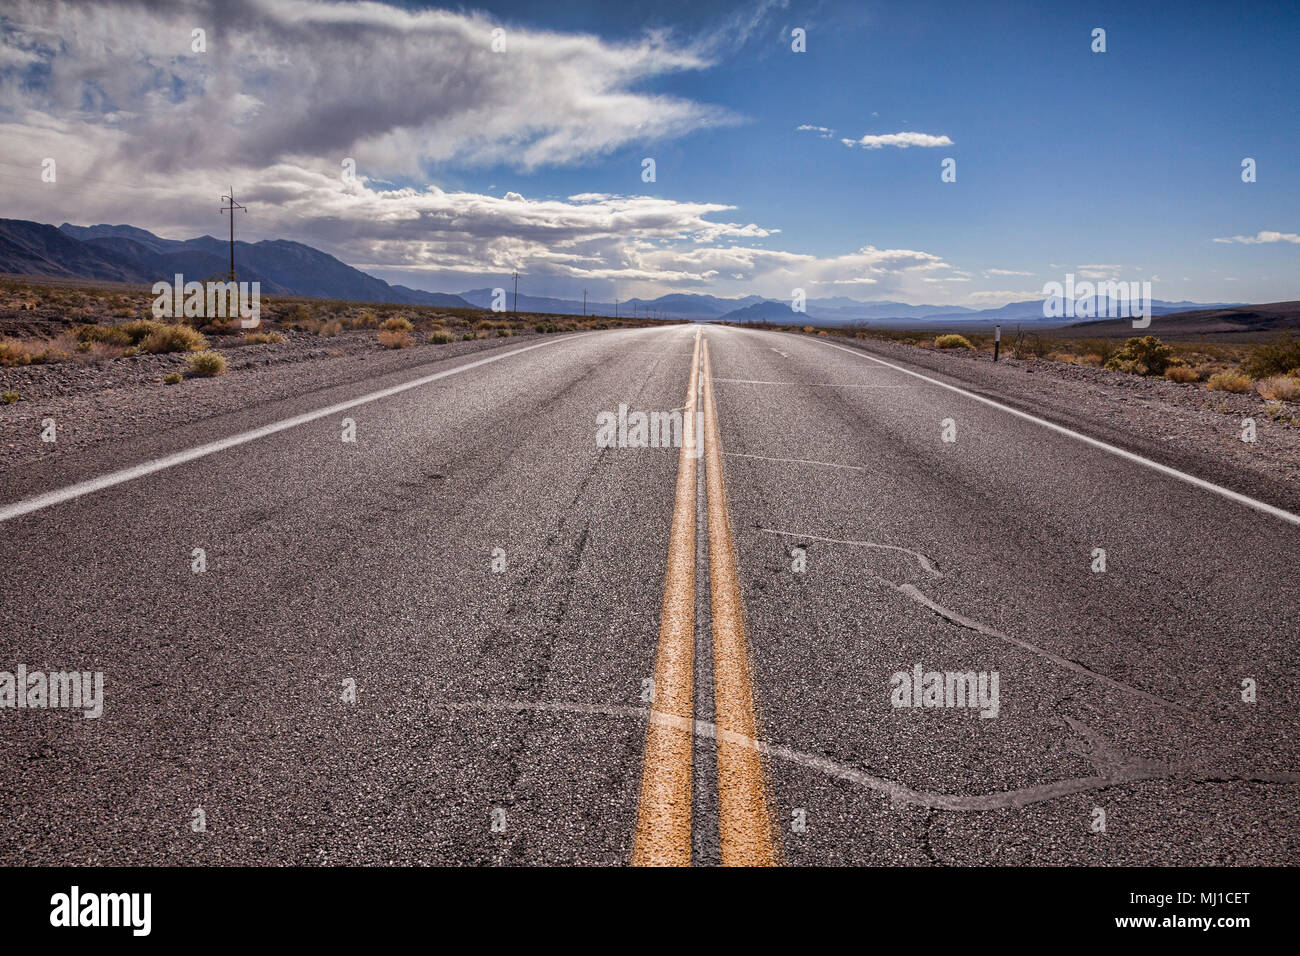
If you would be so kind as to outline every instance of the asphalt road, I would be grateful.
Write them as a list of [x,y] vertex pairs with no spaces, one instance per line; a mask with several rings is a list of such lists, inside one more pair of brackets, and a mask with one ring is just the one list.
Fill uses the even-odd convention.
[[[0,709],[0,863],[615,864],[658,860],[806,864],[1296,863],[1300,861],[1297,525],[923,379],[815,338],[707,327],[697,352],[694,326],[590,333],[448,359],[361,384],[302,395],[90,454],[5,482],[0,507],[235,435],[228,447],[0,520],[0,670],[103,672],[103,716],[51,709]],[[682,410],[695,382],[706,446],[686,485],[680,448],[597,447],[598,414]],[[923,672],[985,675],[983,706],[895,706],[899,677]],[[319,416],[318,411],[388,389],[391,393]],[[297,417],[300,423],[251,438],[248,431]]]

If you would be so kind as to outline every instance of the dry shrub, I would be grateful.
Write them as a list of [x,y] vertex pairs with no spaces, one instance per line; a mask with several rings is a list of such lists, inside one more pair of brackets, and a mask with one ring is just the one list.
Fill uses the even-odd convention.
[[208,334],[223,335],[237,334],[241,329],[238,319],[233,318],[213,319],[209,321],[201,320],[199,330]]
[[82,354],[87,360],[97,362],[121,358],[125,352],[124,347],[106,342],[95,342],[93,343],[81,343],[78,347],[77,351]]
[[380,328],[385,331],[394,332],[404,332],[408,333],[412,331],[414,327],[410,321],[403,317],[399,316],[395,316],[386,319],[381,323]]
[[1252,391],[1252,381],[1250,377],[1240,373],[1228,371],[1220,371],[1210,376],[1207,385],[1207,389],[1240,394],[1244,394]]
[[[31,352],[31,360],[33,364],[47,364],[68,361],[76,357],[84,343],[79,343],[73,334],[65,332],[53,339],[42,343],[42,349]],[[91,347],[87,343],[85,348]]]
[[140,346],[143,351],[153,354],[177,352],[198,351],[206,349],[208,344],[206,338],[198,331],[188,326],[180,325],[163,325],[156,328],[146,336]]
[[1256,378],[1264,378],[1283,375],[1294,370],[1300,369],[1300,340],[1294,339],[1289,332],[1283,332],[1274,342],[1259,346],[1254,349],[1243,367],[1246,373]]
[[942,349],[952,349],[956,348],[965,349],[973,349],[974,347],[970,341],[964,335],[955,334],[945,334],[937,336],[934,341],[935,348]]
[[1194,368],[1184,365],[1176,365],[1168,368],[1165,373],[1165,376],[1168,380],[1179,383],[1192,383],[1200,380],[1200,373]]
[[222,374],[225,370],[227,365],[226,358],[215,351],[200,351],[190,357],[189,362],[191,373],[196,376],[203,377],[210,377]]
[[1137,375],[1164,375],[1173,360],[1172,349],[1154,336],[1149,335],[1144,337],[1128,339],[1123,348],[1112,355],[1106,364],[1106,368]]
[[1100,367],[1103,362],[1102,356],[1098,354],[1077,355],[1069,352],[1054,352],[1046,356],[1047,360],[1070,364]]
[[164,327],[162,324],[149,319],[138,319],[115,327],[119,331],[127,337],[129,345],[139,346],[152,332]]
[[24,366],[30,364],[32,360],[32,354],[30,348],[24,343],[17,340],[5,338],[0,340],[0,366],[12,367],[17,366]]
[[1256,383],[1256,389],[1262,397],[1272,400],[1293,402],[1300,401],[1300,378],[1279,375],[1267,378]]
[[402,330],[385,329],[378,332],[378,340],[380,344],[386,348],[395,349],[400,349],[409,347],[413,344],[409,332]]
[[1206,363],[1193,366],[1198,376],[1199,380],[1206,380],[1216,372],[1221,371],[1222,369],[1210,363]]
[[78,326],[74,331],[74,336],[82,343],[105,343],[125,347],[136,343],[126,325],[109,326],[96,324]]

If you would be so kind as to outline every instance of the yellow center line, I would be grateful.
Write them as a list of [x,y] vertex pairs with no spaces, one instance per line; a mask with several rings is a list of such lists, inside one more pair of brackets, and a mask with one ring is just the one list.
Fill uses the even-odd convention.
[[701,334],[697,328],[687,398],[683,411],[682,447],[680,452],[653,687],[652,712],[647,734],[637,826],[632,855],[633,865],[685,866],[691,863],[691,840],[694,652],[695,548],[697,460],[695,442],[703,438],[695,434]]
[[771,815],[761,755],[756,747],[746,746],[737,740],[760,740],[755,711],[755,700],[735,550],[730,526],[708,346],[705,341],[703,353],[703,391],[707,503],[712,611],[715,722],[718,729],[717,746],[718,810],[721,855],[723,866],[775,866],[781,862],[780,847]]

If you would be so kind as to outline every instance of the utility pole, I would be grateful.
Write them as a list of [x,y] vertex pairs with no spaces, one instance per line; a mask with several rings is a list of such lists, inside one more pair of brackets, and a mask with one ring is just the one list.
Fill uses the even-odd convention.
[[518,280],[518,272],[514,271],[514,304],[513,313],[517,313]]
[[616,313],[616,318],[620,317],[619,316],[619,300],[615,299]]
[[587,309],[586,305],[587,299],[587,290],[584,289],[583,296],[584,294],[583,305],[583,314],[585,318],[587,314]]
[[228,206],[222,205],[222,213],[230,212],[230,265],[229,282],[236,282],[236,277],[234,255],[234,217],[233,213],[235,209],[243,209],[246,213],[248,208],[236,202],[233,196],[233,184],[228,195],[223,195],[222,199]]

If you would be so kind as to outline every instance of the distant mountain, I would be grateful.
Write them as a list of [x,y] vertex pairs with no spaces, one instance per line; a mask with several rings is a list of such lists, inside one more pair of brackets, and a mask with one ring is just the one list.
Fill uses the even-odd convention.
[[[1014,302],[1001,307],[972,312],[948,312],[928,316],[926,322],[947,323],[976,321],[986,323],[1033,323],[1041,325],[1062,326],[1089,320],[1088,316],[1079,315],[1084,310],[1090,311],[1093,317],[1105,317],[1110,310],[1110,300],[1104,296],[1095,296],[1075,301],[1074,315],[1063,315],[1062,300],[1057,298]],[[1219,308],[1231,305],[1227,303],[1205,303],[1177,302],[1153,299],[1151,303],[1151,314],[1155,316],[1185,311],[1189,308]],[[1045,317],[1045,311],[1055,311],[1059,316],[1053,318]]]
[[[523,312],[580,315],[584,312],[582,300],[568,300],[520,294],[518,298],[518,309]],[[494,288],[480,288],[459,293],[458,297],[468,302],[475,308],[491,309],[493,305]],[[604,304],[591,300],[587,306],[587,314],[600,315],[614,315],[614,304]],[[515,298],[512,288],[506,288],[504,305],[507,312],[515,307]]]
[[795,313],[789,301],[764,300],[719,316],[719,320],[731,322],[752,322],[767,321],[786,324],[801,322],[832,326],[866,321],[925,319],[934,314],[955,312],[960,315],[975,315],[975,311],[958,306],[918,305],[890,301],[860,302],[842,296],[826,299],[807,299],[804,313]]
[[[1041,326],[1063,326],[1078,322],[1079,303],[1085,303],[1094,315],[1106,315],[1110,305],[1107,297],[1094,297],[1076,302],[1076,316],[1045,317],[1043,300],[1014,302],[1000,307],[980,310],[954,306],[915,306],[894,302],[858,303],[856,307],[844,305],[845,300],[808,300],[804,314],[793,313],[788,303],[769,300],[722,315],[718,320],[739,323],[769,321],[782,324],[805,324],[833,326],[862,322],[884,326],[946,325],[961,324],[1035,324]],[[1232,307],[1231,303],[1205,304],[1152,300],[1152,316],[1186,311],[1189,306],[1204,309]],[[836,303],[831,309],[826,306],[827,301]],[[1053,300],[1058,307],[1061,300]]]
[[63,232],[82,241],[105,238],[118,238],[131,239],[158,252],[164,252],[185,245],[184,241],[161,238],[143,229],[127,225],[112,225],[102,224],[94,226],[79,226],[66,222],[58,228]]
[[49,225],[21,220],[0,220],[0,271],[24,275],[42,275],[66,278],[86,278],[120,282],[139,281],[135,264],[128,259],[82,242]]
[[[653,313],[667,319],[714,319],[739,306],[763,301],[760,296],[754,295],[730,299],[701,294],[673,293],[654,299],[633,298],[614,302],[603,302],[592,299],[586,303],[586,313],[590,315],[642,316]],[[525,312],[582,315],[584,307],[581,299],[573,300],[536,296],[521,293],[518,297],[518,309]],[[459,296],[479,308],[491,308],[494,296],[494,288],[481,288],[461,292]],[[505,305],[508,310],[515,307],[515,294],[511,287],[506,289]]]
[[[60,227],[22,220],[0,219],[0,272],[149,284],[182,274],[188,282],[222,278],[229,269],[229,242],[209,236],[185,240],[165,239],[138,227],[123,225],[78,226],[66,222]],[[308,296],[362,301],[469,308],[470,304],[456,295],[421,291],[393,285],[354,268],[313,247],[286,240],[265,240],[255,243],[235,242],[235,267],[241,281],[260,281],[264,293]]]
[[689,294],[675,293],[648,300],[636,298],[628,300],[623,304],[628,308],[635,307],[640,313],[647,310],[676,318],[715,318],[735,309],[764,301],[761,296],[752,295],[731,299],[718,297],[706,294]]
[[809,299],[806,303],[809,313],[820,316],[837,317],[847,321],[853,321],[883,318],[923,318],[937,314],[971,313],[975,310],[960,306],[944,305],[915,305],[894,301],[861,302],[842,296],[822,299]]
[[[1203,308],[1167,313],[1158,328],[1161,334],[1210,334],[1268,332],[1300,328],[1300,300],[1274,303]],[[1124,319],[1106,319],[1073,323],[1070,327],[1085,335],[1116,333],[1131,334],[1131,323]]]
[[[188,281],[222,278],[229,269],[229,241],[206,235],[186,240],[167,239],[132,225],[55,226],[22,220],[0,219],[0,272],[148,284],[180,274]],[[653,316],[700,321],[763,322],[833,326],[862,322],[882,326],[1014,323],[1056,327],[1088,320],[1087,316],[1044,317],[1044,300],[1030,300],[978,311],[963,306],[917,305],[893,301],[859,301],[843,296],[807,299],[805,313],[793,313],[789,302],[766,299],[757,295],[727,298],[695,293],[672,293],[653,299],[636,298],[614,302],[587,301],[587,315]],[[431,306],[491,309],[494,297],[494,288],[473,289],[459,294],[429,292],[391,284],[354,268],[313,247],[287,240],[236,241],[235,266],[240,280],[260,281],[264,293]],[[523,312],[583,315],[583,301],[520,294],[516,307]],[[1152,301],[1152,315],[1238,308],[1237,304]],[[1094,316],[1104,317],[1109,303],[1103,296],[1089,300]],[[506,290],[505,307],[515,308],[513,288]]]
[[746,323],[770,322],[776,324],[796,324],[802,321],[810,320],[810,316],[795,312],[789,303],[770,300],[765,300],[724,314],[718,317],[720,321]]

